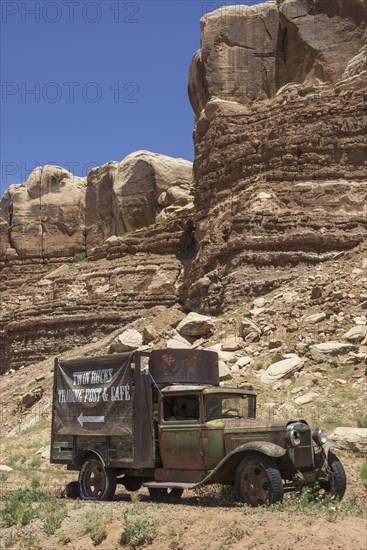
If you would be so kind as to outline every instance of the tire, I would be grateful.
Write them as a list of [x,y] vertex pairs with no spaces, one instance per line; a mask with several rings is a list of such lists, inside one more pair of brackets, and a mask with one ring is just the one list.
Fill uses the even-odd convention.
[[175,488],[170,489],[164,488],[148,488],[151,499],[155,502],[165,502],[172,501],[170,502],[178,501],[181,497],[183,493],[183,489]]
[[111,500],[115,494],[116,486],[116,477],[114,469],[105,467],[98,458],[89,457],[84,463],[80,470],[78,482],[80,497],[85,500]]
[[341,501],[345,493],[347,484],[345,471],[340,461],[336,455],[329,450],[328,456],[328,460],[330,471],[330,480],[320,484],[327,494],[328,492],[332,498]]
[[243,460],[237,468],[235,476],[236,499],[253,507],[272,504],[283,501],[284,492],[283,485],[279,470],[268,457],[261,455],[253,455]]
[[72,481],[67,484],[65,488],[65,494],[67,498],[71,499],[75,499],[80,498],[79,485],[78,481]]

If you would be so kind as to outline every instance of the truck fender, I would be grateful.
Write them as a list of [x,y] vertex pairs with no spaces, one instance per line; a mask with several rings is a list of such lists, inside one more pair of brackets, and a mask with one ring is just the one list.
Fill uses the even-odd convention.
[[237,467],[242,460],[248,456],[255,453],[261,453],[273,458],[280,458],[286,454],[286,449],[273,443],[266,441],[255,441],[246,443],[237,447],[222,459],[222,461],[201,481],[194,487],[198,487],[207,483],[224,482],[233,480]]
[[81,450],[76,457],[74,462],[77,466],[81,467],[85,461],[87,457],[91,456],[91,455],[99,459],[101,463],[105,468],[106,466],[106,462],[102,455],[99,454],[96,450],[87,448]]

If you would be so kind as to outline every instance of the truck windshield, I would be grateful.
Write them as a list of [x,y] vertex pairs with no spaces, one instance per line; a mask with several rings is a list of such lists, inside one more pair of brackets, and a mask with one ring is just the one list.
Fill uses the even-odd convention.
[[248,400],[247,395],[219,394],[210,394],[205,396],[205,407],[206,421],[211,420],[225,418],[249,418],[249,413]]

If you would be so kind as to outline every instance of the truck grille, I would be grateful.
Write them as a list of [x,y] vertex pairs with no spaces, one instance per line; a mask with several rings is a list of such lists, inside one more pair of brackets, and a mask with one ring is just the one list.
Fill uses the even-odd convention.
[[310,468],[314,468],[314,460],[312,444],[310,427],[306,424],[298,423],[293,425],[295,429],[299,432],[301,441],[297,447],[289,447],[289,455],[292,460],[297,468],[297,469]]

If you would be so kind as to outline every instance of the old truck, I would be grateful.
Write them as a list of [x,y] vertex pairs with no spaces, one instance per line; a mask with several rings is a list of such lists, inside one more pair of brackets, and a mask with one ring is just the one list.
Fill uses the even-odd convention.
[[55,361],[52,416],[51,463],[66,464],[68,470],[80,471],[72,492],[83,499],[106,500],[113,498],[118,483],[131,492],[147,486],[152,500],[178,499],[185,490],[212,483],[234,484],[237,499],[254,507],[282,501],[285,486],[300,487],[318,482],[320,487],[337,499],[342,499],[346,486],[346,477],[342,464],[331,450],[324,447],[327,441],[326,431],[319,427],[312,433],[306,419],[270,420],[256,419],[256,395],[251,386],[232,388],[219,386],[218,354],[205,350],[164,349],[150,352],[141,352]]

